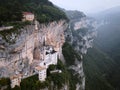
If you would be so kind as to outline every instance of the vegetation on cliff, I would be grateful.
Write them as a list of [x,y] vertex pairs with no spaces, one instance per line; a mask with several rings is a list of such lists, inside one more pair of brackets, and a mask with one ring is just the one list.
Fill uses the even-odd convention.
[[0,0],[0,25],[4,25],[6,22],[21,21],[22,17],[23,19],[22,12],[30,12],[34,13],[37,19],[40,23],[48,22],[56,20],[64,19],[68,19],[67,18],[64,12],[63,12],[56,7],[50,2],[47,0],[14,0],[16,1],[10,0]]
[[1,78],[0,81],[0,90],[4,87],[6,87],[6,90],[9,90],[10,86],[10,79],[8,78]]
[[82,17],[86,17],[86,15],[82,12],[75,10],[77,11],[74,11],[70,10],[72,11],[68,10],[70,11],[65,11],[65,12],[67,16],[70,20],[79,19],[84,18]]
[[[66,65],[67,67],[70,68],[68,67],[75,64],[75,60],[79,60],[80,61],[81,60],[80,56],[68,42],[65,42],[62,48],[62,51],[65,59]],[[75,71],[71,69],[69,69],[68,69],[69,73],[69,78],[70,76],[69,81],[69,87],[70,89],[68,90],[75,90],[76,86],[76,84],[80,83],[80,85],[82,81],[80,77],[79,78],[79,74],[75,74]]]
[[69,66],[73,64],[74,64],[76,59],[79,60],[81,60],[80,56],[73,48],[70,44],[66,42],[63,46],[63,51],[62,51],[65,59],[66,61],[66,65]]
[[[0,31],[0,35],[4,41],[5,39],[5,41],[10,44],[14,44],[16,41],[16,37],[20,34],[21,30],[19,30],[25,26],[30,24],[31,23],[27,21],[25,22],[16,22],[18,23],[14,22],[16,23],[12,22],[14,23],[8,23],[14,27],[8,30],[6,30]],[[7,23],[6,22],[6,24],[7,24]],[[14,38],[13,39],[13,37],[14,37]]]

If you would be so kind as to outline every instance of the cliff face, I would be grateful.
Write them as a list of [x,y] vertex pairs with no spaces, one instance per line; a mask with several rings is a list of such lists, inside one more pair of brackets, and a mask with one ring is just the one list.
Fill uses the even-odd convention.
[[[85,77],[83,69],[83,63],[82,58],[83,60],[83,54],[86,54],[87,53],[87,49],[92,47],[93,41],[95,36],[97,35],[96,30],[96,23],[93,19],[87,18],[82,12],[81,15],[79,11],[79,17],[78,15],[76,19],[76,16],[72,15],[71,18],[72,16],[72,20],[70,17],[70,21],[68,29],[67,29],[65,34],[66,36],[66,41],[68,41],[72,46],[77,53],[81,56],[81,60],[78,60],[76,57],[75,63],[72,64],[69,68],[74,71],[74,75],[78,75],[78,77],[77,77],[81,83],[78,82],[76,85],[76,90],[85,90]],[[75,12],[74,10],[73,13]]]
[[[96,24],[94,21],[94,20],[87,18],[84,14],[79,12],[79,14],[75,14],[78,16],[69,16],[73,18],[70,18],[69,27],[67,27],[69,25],[65,22],[67,21],[62,20],[58,22],[53,22],[46,24],[40,24],[36,21],[35,20],[34,24],[28,25],[22,29],[19,30],[19,34],[17,33],[11,33],[11,35],[7,34],[4,38],[1,36],[0,37],[0,77],[8,77],[15,74],[21,74],[25,77],[27,77],[32,75],[35,73],[34,69],[37,64],[39,64],[39,62],[45,59],[45,49],[50,47],[51,48],[58,53],[58,57],[62,60],[64,59],[62,55],[62,47],[65,41],[69,42],[74,49],[71,54],[76,54],[71,58],[75,57],[74,60],[75,62],[68,66],[70,67],[68,67],[73,75],[73,76],[77,78],[76,89],[77,90],[85,90],[85,77],[83,69],[83,60],[82,62],[83,56],[81,55],[86,54],[88,48],[92,47],[92,43],[94,39],[93,39],[96,35],[95,27],[93,27],[97,25]],[[67,62],[65,59],[65,63],[68,63],[71,61]],[[5,39],[9,40],[8,43]],[[73,52],[75,49],[75,53],[73,53]],[[74,14],[75,13],[71,14],[74,15]],[[65,35],[64,33],[65,31]],[[66,36],[66,40],[65,38]]]
[[9,36],[9,40],[11,41],[15,41],[15,43],[13,44],[11,44],[5,41],[1,35],[0,40],[1,40],[0,44],[0,77],[8,77],[15,74],[20,73],[21,73],[24,75],[31,75],[34,73],[34,69],[33,69],[36,64],[41,60],[43,60],[44,56],[44,46],[49,46],[53,47],[53,49],[59,53],[59,58],[62,54],[62,50],[61,48],[64,42],[65,42],[64,33],[65,28],[66,30],[67,25],[65,21],[62,20],[58,22],[53,22],[46,25],[44,24],[39,24],[36,20],[34,25],[29,25],[20,30],[19,36],[14,33],[10,36],[8,35],[5,36],[7,37]]
[[91,47],[92,47],[93,42],[94,38],[97,34],[96,29],[96,22],[93,20],[89,18],[85,17],[84,17],[80,19],[79,19],[76,21],[74,21],[70,22],[69,28],[68,29],[66,33],[67,40],[70,42],[75,49],[75,50],[79,51],[79,53],[85,54],[87,53],[87,49]]

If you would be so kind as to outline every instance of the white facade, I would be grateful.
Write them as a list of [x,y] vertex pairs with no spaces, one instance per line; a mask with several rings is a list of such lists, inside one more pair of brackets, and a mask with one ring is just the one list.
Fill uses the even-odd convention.
[[13,88],[17,85],[18,86],[20,86],[21,80],[21,75],[15,75],[10,77],[11,83],[11,88]]
[[41,61],[39,65],[42,66],[46,67],[46,68],[50,67],[48,66],[53,64],[56,65],[57,64],[58,56],[58,52],[54,51],[51,47],[49,50],[45,50],[44,53],[43,59],[44,57],[43,61]]
[[47,71],[45,67],[38,66],[34,68],[36,69],[35,70],[39,75],[39,80],[41,81],[45,81],[46,77],[47,77],[46,72]]
[[39,80],[41,81],[45,81],[45,80],[47,76],[46,74],[47,70],[48,67],[50,67],[48,66],[53,64],[56,65],[57,63],[57,61],[58,57],[57,59],[58,53],[55,51],[54,51],[52,47],[44,47],[43,62],[42,60],[39,64],[39,66],[35,67],[36,72],[39,74]]
[[53,64],[56,65],[57,63],[57,53],[56,52],[53,54],[49,54],[45,56],[44,63],[47,69],[49,66],[49,65]]

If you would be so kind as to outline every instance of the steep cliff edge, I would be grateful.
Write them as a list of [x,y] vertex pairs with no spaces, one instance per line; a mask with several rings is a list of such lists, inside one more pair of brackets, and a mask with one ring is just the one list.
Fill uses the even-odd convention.
[[[43,51],[44,46],[52,46],[56,52],[57,51],[59,53],[59,57],[62,54],[61,49],[62,46],[65,41],[64,36],[64,30],[66,29],[67,25],[67,23],[63,20],[62,20],[58,22],[52,22],[46,25],[44,24],[40,24],[37,22],[36,21],[35,25],[29,25],[21,29],[20,28],[20,32],[16,37],[16,35],[14,32],[9,38],[9,40],[13,40],[14,38],[15,43],[13,44],[11,44],[7,42],[3,39],[2,40],[2,35],[0,38],[1,38],[0,47],[0,77],[8,77],[15,74],[20,73],[22,73],[24,76],[27,72],[28,75],[32,75],[34,71],[33,67],[34,67],[36,63],[43,59],[43,57],[44,49]],[[10,35],[9,34],[5,36],[7,37],[6,38]]]
[[70,20],[69,26],[67,30],[65,31],[66,41],[67,42],[63,47],[63,54],[65,58],[66,62],[67,66],[68,64],[69,70],[73,73],[73,77],[77,77],[75,78],[76,84],[76,90],[85,90],[85,75],[83,69],[83,55],[87,53],[87,49],[92,47],[94,38],[97,34],[96,29],[96,24],[95,20],[92,19],[87,17],[82,12],[76,11],[66,11],[66,13],[68,17]]

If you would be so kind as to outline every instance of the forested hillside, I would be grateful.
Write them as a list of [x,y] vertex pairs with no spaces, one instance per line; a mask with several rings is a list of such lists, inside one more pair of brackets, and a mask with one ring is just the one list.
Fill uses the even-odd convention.
[[120,11],[120,7],[116,7],[105,11],[100,14],[92,17],[94,17],[101,23],[102,21],[102,26],[101,26],[97,29],[98,33],[97,37],[95,39],[94,46],[95,47],[89,50],[87,55],[85,55],[84,62],[84,68],[86,76],[86,90],[120,90],[120,39],[120,21],[119,23],[120,15],[119,17]]
[[14,21],[21,21],[22,17],[22,12],[26,12],[25,11],[34,13],[38,21],[42,23],[44,22],[48,22],[56,20],[65,19],[67,19],[66,15],[63,13],[65,12],[63,12],[56,7],[50,2],[47,0],[13,0],[15,1],[11,0],[0,0],[0,25],[4,25],[4,23]]
[[120,7],[117,7],[110,9],[107,11],[109,13],[105,13],[105,16],[107,17],[108,15],[108,18],[104,18],[106,17],[103,17],[103,20],[106,19],[106,21],[109,23],[104,25],[98,29],[98,37],[96,39],[96,43],[99,48],[104,52],[108,54],[108,56],[112,58],[117,65],[116,64],[115,69],[114,67],[111,74],[110,72],[110,76],[109,81],[117,90],[120,90],[120,15],[119,17],[120,11]]
[[112,73],[112,70],[116,68],[113,67],[117,64],[113,61],[115,60],[113,60],[103,52],[97,48],[96,47],[92,47],[94,48],[89,49],[87,54],[84,57],[83,64],[84,70],[86,77],[86,90],[113,90],[115,89],[110,83],[108,80],[109,77],[110,79],[110,75],[108,74]]

